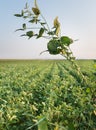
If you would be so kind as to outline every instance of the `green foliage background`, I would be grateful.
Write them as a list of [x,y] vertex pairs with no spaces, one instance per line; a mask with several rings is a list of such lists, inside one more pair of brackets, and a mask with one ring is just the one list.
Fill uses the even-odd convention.
[[79,60],[75,62],[79,64],[82,69],[82,72],[88,80],[88,86],[84,87],[82,83],[81,78],[77,75],[77,71],[72,69],[71,65],[68,61],[64,60],[55,60],[39,61],[32,60],[34,61],[0,61],[0,130],[96,130],[96,98],[95,94],[96,90],[96,79],[95,81],[96,73],[96,66],[95,62],[91,60],[89,61]]

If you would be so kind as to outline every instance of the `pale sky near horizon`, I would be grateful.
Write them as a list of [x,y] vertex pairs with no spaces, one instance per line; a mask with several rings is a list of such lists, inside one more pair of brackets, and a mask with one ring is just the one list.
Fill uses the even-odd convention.
[[[57,15],[59,18],[59,20],[61,24],[61,31],[62,35],[66,35],[69,36],[74,39],[79,39],[78,41],[74,42],[71,46],[71,47],[76,58],[87,59],[96,59],[96,0],[45,0],[37,0],[40,9],[50,25],[52,28],[53,20]],[[13,15],[20,12],[24,7],[26,2],[28,2],[30,6],[30,8],[32,4],[33,6],[34,0],[8,0],[2,0],[4,1],[0,1],[0,59],[43,59],[62,58],[61,56],[57,55],[53,56],[48,53],[49,52],[44,53],[41,55],[39,55],[40,53],[41,52],[47,49],[47,44],[48,40],[42,39],[43,38],[37,40],[33,38],[29,40],[28,39],[24,37],[19,36],[23,33],[17,32],[13,32],[17,29],[21,27],[23,22],[22,22],[21,18],[18,18]]]

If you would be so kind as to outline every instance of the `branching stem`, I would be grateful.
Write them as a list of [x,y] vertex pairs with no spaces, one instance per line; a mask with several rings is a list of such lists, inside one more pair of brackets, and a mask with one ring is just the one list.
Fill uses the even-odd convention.
[[45,22],[47,26],[49,32],[50,32],[50,28],[48,24],[46,19],[45,18],[42,14],[41,12],[40,14],[42,18]]

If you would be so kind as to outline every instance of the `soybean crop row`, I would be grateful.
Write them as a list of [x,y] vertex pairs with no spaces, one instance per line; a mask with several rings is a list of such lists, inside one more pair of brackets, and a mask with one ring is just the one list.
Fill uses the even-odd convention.
[[56,130],[96,130],[96,96],[95,98],[96,90],[96,63],[92,60],[86,61],[82,61],[78,60],[77,63],[80,67],[83,74],[88,81],[88,85],[84,86],[82,83],[82,79],[77,72],[68,61],[64,60],[34,60],[30,61],[0,61],[0,130]]

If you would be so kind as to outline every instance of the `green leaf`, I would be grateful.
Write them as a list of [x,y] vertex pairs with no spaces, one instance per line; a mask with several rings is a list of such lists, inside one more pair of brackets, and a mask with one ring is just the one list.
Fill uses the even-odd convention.
[[37,17],[33,17],[33,19],[28,22],[32,23],[36,23],[36,25],[38,21],[39,21],[41,20],[37,19]]
[[30,39],[34,34],[33,31],[28,31],[27,33],[26,31],[26,37],[27,35]]
[[49,35],[54,35],[56,33],[53,31],[48,32]]
[[88,93],[92,92],[90,90],[90,88],[86,88],[86,92]]
[[24,31],[24,29],[19,29],[15,30],[15,32],[18,31]]
[[39,24],[43,25],[47,23],[42,22]]
[[26,34],[22,34],[21,37],[24,36],[26,36]]
[[14,16],[18,17],[22,17],[22,14],[14,14]]
[[47,45],[48,50],[50,54],[57,55],[55,54],[60,54],[61,50],[60,48],[60,44],[58,40],[52,39],[54,40],[50,40]]
[[38,122],[38,130],[48,130],[47,123],[47,121],[45,117],[41,118]]
[[28,22],[33,23],[37,20],[33,19]]
[[75,130],[73,123],[69,123],[68,126],[68,130]]
[[43,37],[42,36],[44,32],[44,28],[41,28],[39,31],[39,36],[38,34],[37,38]]
[[23,16],[24,19],[28,18],[28,16]]
[[73,40],[67,36],[63,36],[59,39],[61,40],[61,44],[68,46],[73,43]]
[[35,15],[39,15],[40,13],[39,9],[38,8],[34,8],[33,6],[32,10]]
[[26,29],[26,25],[25,22],[22,26],[24,30]]
[[24,11],[22,9],[21,14],[23,17],[24,15]]

